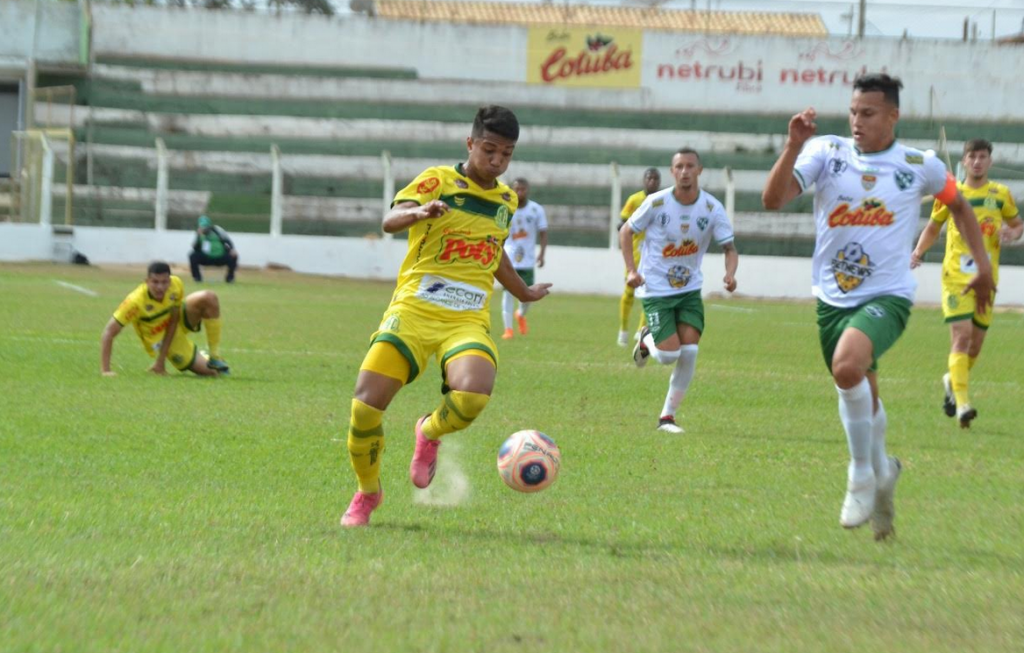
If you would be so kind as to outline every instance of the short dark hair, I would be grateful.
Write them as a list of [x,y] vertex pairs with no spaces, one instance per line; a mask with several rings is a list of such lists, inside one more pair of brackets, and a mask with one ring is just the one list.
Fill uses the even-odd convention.
[[512,111],[504,107],[496,105],[490,105],[479,108],[474,119],[471,135],[475,138],[481,138],[485,132],[491,132],[512,141],[518,141],[519,133],[519,122]]
[[963,152],[964,156],[977,151],[986,150],[991,156],[993,149],[992,143],[988,140],[979,138],[980,139],[972,139],[965,142]]
[[881,92],[889,103],[898,108],[900,104],[899,99],[899,93],[903,86],[902,81],[897,77],[891,76],[886,73],[866,73],[856,78],[853,84],[853,88],[862,92]]
[[678,150],[675,154],[680,154],[684,155],[686,154],[690,154],[694,155],[697,159],[700,164],[701,160],[699,153],[694,149],[690,147],[683,147]]
[[147,272],[147,277],[149,276],[161,274],[171,274],[171,269],[168,263],[161,261],[154,261],[149,266]]
[[522,177],[517,177],[512,181],[512,185],[521,185],[526,187],[530,187],[530,183],[526,178]]
[[659,169],[655,167],[648,167],[644,172],[644,178],[652,175],[660,179],[661,175]]

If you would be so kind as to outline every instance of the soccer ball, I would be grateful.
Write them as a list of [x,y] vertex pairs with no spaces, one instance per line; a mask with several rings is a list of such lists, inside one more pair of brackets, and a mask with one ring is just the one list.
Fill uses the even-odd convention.
[[510,435],[500,448],[497,457],[497,467],[502,480],[511,488],[517,491],[528,493],[536,492],[545,489],[556,480],[560,467],[561,454],[558,446],[545,434],[535,430],[523,430]]

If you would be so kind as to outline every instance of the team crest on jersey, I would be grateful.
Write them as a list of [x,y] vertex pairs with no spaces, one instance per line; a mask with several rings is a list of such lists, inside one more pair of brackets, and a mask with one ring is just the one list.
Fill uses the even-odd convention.
[[510,193],[506,192],[503,192],[501,196],[504,201],[511,201],[511,197]]
[[432,192],[440,186],[440,180],[435,177],[430,177],[423,180],[417,187],[417,194],[427,194]]
[[983,203],[983,208],[994,210],[999,208],[998,204],[998,200],[994,197],[990,195],[984,198]]
[[870,191],[875,187],[878,178],[874,175],[867,174],[863,174],[861,180],[862,186],[865,190]]
[[959,307],[959,297],[954,293],[950,293],[947,297],[947,305],[949,309],[955,309]]
[[845,160],[838,158],[833,158],[828,161],[828,167],[829,171],[832,176],[837,176],[843,173],[847,170],[848,166],[847,162]]
[[508,227],[510,220],[509,209],[503,205],[498,208],[495,217],[495,222],[499,229],[505,229]]
[[460,178],[456,178],[454,183],[458,188],[463,189],[468,189],[469,187],[468,183],[464,180]]
[[400,329],[400,318],[398,314],[393,314],[386,317],[382,322],[379,330],[382,331],[398,332]]
[[667,279],[672,288],[683,288],[688,284],[692,276],[692,270],[686,266],[677,265],[672,267],[668,270]]
[[660,226],[665,227],[668,221],[668,214],[664,212],[660,212],[656,217],[656,219],[660,225]]
[[706,216],[701,216],[697,221],[697,225],[700,230],[703,231],[707,228],[709,221]]
[[870,257],[863,249],[862,244],[851,242],[838,252],[831,262],[833,271],[837,284],[842,292],[846,294],[859,287],[873,273]]
[[894,177],[896,184],[900,190],[904,191],[908,189],[912,186],[914,179],[913,172],[897,170],[894,174]]
[[690,226],[688,222],[684,222],[680,226],[681,231],[684,235],[688,233]]

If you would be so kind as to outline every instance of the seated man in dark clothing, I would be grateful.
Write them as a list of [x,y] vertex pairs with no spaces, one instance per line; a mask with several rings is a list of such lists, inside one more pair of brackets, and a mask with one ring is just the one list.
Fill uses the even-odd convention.
[[193,249],[189,256],[192,276],[196,282],[202,281],[200,266],[227,266],[226,282],[233,283],[238,262],[238,253],[226,232],[218,226],[214,225],[208,216],[203,215],[199,218],[196,237],[193,243]]

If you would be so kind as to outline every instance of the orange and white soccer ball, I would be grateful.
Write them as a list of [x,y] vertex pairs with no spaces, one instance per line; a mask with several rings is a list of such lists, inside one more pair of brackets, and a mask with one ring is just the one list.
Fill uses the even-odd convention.
[[499,449],[497,460],[497,468],[502,479],[510,488],[522,492],[530,493],[542,490],[550,486],[557,478],[560,468],[561,453],[554,441],[545,434],[535,430],[521,430],[509,436]]

